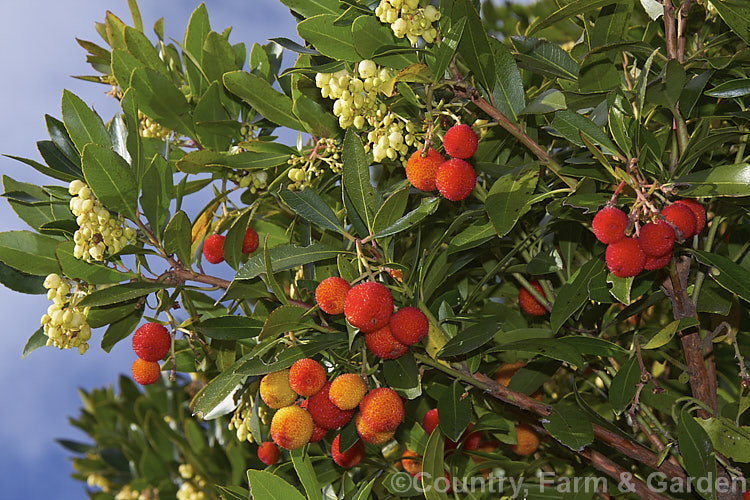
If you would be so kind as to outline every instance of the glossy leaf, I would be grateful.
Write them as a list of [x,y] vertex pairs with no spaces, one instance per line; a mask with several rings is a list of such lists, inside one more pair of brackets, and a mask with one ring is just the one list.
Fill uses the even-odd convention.
[[78,151],[82,151],[87,144],[93,143],[103,147],[111,147],[111,141],[108,133],[101,118],[78,97],[65,89],[62,96],[62,114],[63,122],[71,139],[75,145]]
[[566,362],[576,367],[582,367],[584,362],[578,351],[574,348],[557,339],[551,338],[531,338],[503,344],[493,350],[512,352],[515,351],[532,354],[536,354]]
[[338,16],[331,14],[321,14],[305,19],[297,25],[297,32],[299,36],[311,43],[320,53],[330,58],[353,62],[357,62],[363,58],[356,51],[351,27],[343,23],[334,23]]
[[381,23],[376,17],[369,15],[362,15],[355,19],[351,27],[353,42],[356,51],[363,59],[373,59],[377,64],[398,70],[419,62],[413,49],[406,53],[394,53],[386,55],[378,55],[385,52],[384,48],[401,46],[405,49],[411,49],[405,39],[399,40],[394,35],[389,25]]
[[247,473],[251,496],[255,500],[277,500],[281,498],[288,500],[305,500],[305,497],[295,488],[285,480],[269,472],[258,470],[248,469]]
[[131,282],[97,290],[82,299],[79,304],[83,307],[90,306],[101,306],[114,304],[145,296],[153,292],[174,286],[167,283],[137,282]]
[[497,109],[513,120],[517,121],[519,113],[526,107],[523,83],[521,76],[515,61],[507,47],[501,42],[493,38],[494,62],[496,74],[496,83],[493,91],[493,95]]
[[400,218],[391,225],[375,234],[375,238],[380,238],[393,235],[413,227],[421,221],[435,212],[439,205],[441,199],[433,196],[428,198],[423,198],[419,207],[409,212]]
[[670,342],[676,333],[695,326],[699,324],[696,319],[689,317],[673,321],[658,331],[643,347],[643,349],[655,349],[663,346]]
[[96,197],[105,207],[133,220],[137,218],[136,214],[138,189],[132,170],[122,157],[110,149],[94,144],[90,144],[83,148],[83,170],[86,181]]
[[394,223],[402,217],[406,208],[408,201],[409,190],[406,188],[397,191],[387,198],[375,215],[373,226],[373,230],[376,234]]
[[[439,428],[435,429],[428,438],[423,457],[422,470],[424,473],[421,477],[421,490],[426,500],[448,500],[448,496],[445,492],[445,488],[436,488],[436,481],[444,479],[444,436]],[[396,491],[395,494],[401,494],[404,488],[400,488],[401,491]]]
[[339,346],[346,345],[347,341],[345,336],[328,333],[320,340],[311,341],[304,344],[300,344],[284,349],[278,356],[276,360],[270,363],[265,362],[251,353],[242,358],[236,363],[232,371],[234,373],[244,375],[263,375],[271,372],[285,369],[289,367],[296,361],[303,358],[315,356],[319,352]]
[[750,44],[750,8],[744,0],[707,0],[710,4],[719,14],[722,19],[732,30],[735,34],[741,38],[745,43]]
[[263,340],[275,337],[283,333],[296,331],[310,327],[312,323],[311,319],[303,316],[307,311],[305,308],[292,305],[283,305],[273,310],[266,320],[259,335],[259,339]]
[[343,12],[340,8],[339,0],[279,0],[285,5],[295,12],[306,18],[314,17],[314,16],[322,14],[331,14],[337,16],[341,15]]
[[36,276],[45,276],[52,273],[59,273],[60,269],[55,252],[59,240],[28,231],[8,231],[0,233],[0,261],[14,269]]
[[626,363],[622,365],[613,378],[609,390],[609,400],[615,412],[619,414],[632,402],[637,390],[637,385],[640,380],[641,374],[636,356],[632,356]]
[[290,456],[295,470],[306,492],[308,499],[316,498],[320,496],[321,487],[309,456],[306,455],[303,449],[290,450]]
[[163,245],[166,252],[171,254],[175,254],[182,263],[188,266],[192,263],[191,244],[191,223],[187,215],[184,211],[180,210],[174,215],[165,228]]
[[711,275],[716,282],[724,288],[731,292],[736,294],[746,301],[750,302],[750,276],[744,268],[727,258],[717,254],[698,250],[694,250],[695,255],[699,261],[714,268],[711,272]]
[[574,451],[580,451],[593,442],[594,438],[593,428],[591,423],[578,406],[567,401],[564,401],[551,406],[551,413],[543,424],[544,428],[556,439],[564,445]]
[[438,47],[436,57],[430,67],[436,81],[443,78],[450,62],[456,52],[464,31],[466,24],[466,18],[454,18],[453,22],[448,31],[443,34],[441,45]]
[[153,158],[143,174],[140,202],[141,209],[149,224],[157,236],[161,236],[162,228],[168,215],[173,189],[172,173],[171,168],[167,161],[160,155],[156,154]]
[[738,462],[745,463],[750,463],[750,427],[746,426],[739,426],[730,420],[724,417],[711,417],[713,418],[695,420],[697,423],[702,426],[708,435],[715,450],[725,456]]
[[248,228],[248,223],[252,214],[252,209],[247,209],[235,219],[226,235],[223,247],[225,260],[233,269],[237,269],[243,256],[242,249],[244,243],[244,239]]
[[370,158],[366,153],[361,139],[350,127],[346,133],[344,140],[342,184],[356,210],[368,229],[372,230],[375,213],[379,207],[373,186],[370,179]]
[[682,411],[677,426],[677,435],[680,453],[682,457],[685,469],[696,486],[696,491],[704,498],[711,500],[716,498],[716,493],[714,488],[716,475],[716,465],[714,448],[707,433],[687,411]]
[[419,370],[413,356],[408,352],[403,355],[393,360],[385,360],[383,366],[383,372],[387,385],[395,390],[411,392],[418,389],[416,396],[422,393],[419,389],[420,381]]
[[126,338],[134,331],[140,321],[143,312],[143,308],[136,309],[130,314],[110,324],[102,336],[101,347],[105,352],[110,352],[111,350],[117,343]]
[[146,68],[138,68],[133,71],[130,80],[130,85],[136,89],[139,108],[148,116],[163,126],[192,138],[195,134],[193,128],[193,120],[190,107],[182,93],[173,83],[160,73],[154,70]]
[[44,278],[39,276],[34,276],[17,270],[0,261],[0,283],[9,289],[20,293],[40,295],[48,292],[43,286]]
[[563,20],[576,16],[583,13],[589,13],[595,9],[610,4],[614,0],[576,0],[565,5],[547,17],[542,19],[538,19],[529,26],[526,32],[526,36],[530,36],[543,29],[556,24]]
[[73,279],[80,279],[91,284],[107,284],[123,282],[137,277],[136,273],[128,272],[122,272],[98,263],[89,263],[73,256],[74,242],[70,241],[66,241],[57,245],[56,255],[66,276]]
[[280,198],[299,215],[303,218],[323,229],[329,230],[340,233],[345,233],[344,229],[331,208],[326,203],[313,189],[305,189],[298,192],[282,189],[279,193]]
[[466,18],[466,24],[457,50],[463,57],[475,77],[489,93],[494,89],[496,75],[494,59],[489,40],[479,15],[471,0],[455,0],[453,5],[452,18],[457,19]]
[[674,179],[674,183],[687,188],[681,191],[681,195],[691,197],[733,197],[750,196],[750,164],[744,163],[715,166]]
[[461,435],[468,425],[471,419],[472,409],[471,399],[467,397],[462,397],[464,390],[461,383],[456,381],[446,388],[438,401],[437,406],[439,417],[439,426],[441,431],[445,434],[447,438],[457,442]]
[[617,149],[609,138],[593,121],[586,117],[570,110],[560,110],[555,113],[555,117],[551,125],[557,133],[571,142],[580,146],[585,146],[580,136],[581,132],[590,140],[603,148],[606,154],[615,154]]
[[223,81],[226,88],[248,104],[265,118],[279,125],[296,130],[304,130],[304,128],[292,111],[293,103],[291,98],[277,91],[265,80],[258,76],[242,71],[227,72],[223,77]]
[[534,169],[527,169],[506,174],[498,178],[493,185],[485,201],[486,209],[490,219],[494,226],[497,233],[501,238],[510,232],[517,222],[530,208],[528,204],[532,198],[538,179],[538,172]]
[[220,316],[207,319],[200,322],[197,328],[205,336],[222,340],[237,340],[255,337],[260,333],[263,324],[256,319],[243,316],[229,315],[231,316]]
[[574,280],[565,284],[557,291],[557,295],[550,316],[550,325],[553,332],[557,333],[564,323],[590,299],[589,294],[589,284],[593,278],[602,272],[605,267],[605,262],[601,259],[592,259],[582,266],[576,275]]
[[[273,272],[276,272],[315,262],[322,260],[336,258],[342,251],[328,247],[323,244],[317,243],[306,247],[300,247],[293,245],[283,245],[274,247],[269,249],[270,256],[273,267]],[[257,254],[250,258],[237,273],[235,277],[236,280],[252,279],[265,272],[265,265],[262,254]]]
[[447,342],[438,353],[438,357],[448,357],[466,354],[475,350],[486,344],[494,338],[501,328],[494,320],[484,320],[479,323],[468,327]]
[[559,47],[545,40],[534,38],[527,38],[520,36],[512,36],[511,39],[515,48],[518,52],[516,58],[520,66],[533,72],[554,77],[562,78],[574,81],[577,79],[579,69],[577,64],[570,55]]
[[46,346],[48,338],[44,333],[43,327],[41,327],[35,331],[25,344],[22,352],[21,359],[25,358],[27,356],[32,352],[39,348]]

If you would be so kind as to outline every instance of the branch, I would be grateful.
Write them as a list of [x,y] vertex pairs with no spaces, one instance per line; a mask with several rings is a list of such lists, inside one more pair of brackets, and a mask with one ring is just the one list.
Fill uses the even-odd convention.
[[678,38],[677,57],[678,61],[682,63],[685,59],[686,41],[686,28],[689,10],[694,0],[684,0],[680,8],[677,23],[677,40]]
[[666,46],[668,59],[678,59],[677,42],[676,32],[675,28],[674,7],[671,0],[662,0],[664,11],[664,22]]
[[643,499],[668,500],[669,497],[660,494],[654,491],[645,483],[636,477],[631,473],[602,454],[592,449],[582,451],[578,454],[588,459],[596,469],[608,475],[620,485],[621,483],[628,488],[625,491],[636,493],[638,497]]

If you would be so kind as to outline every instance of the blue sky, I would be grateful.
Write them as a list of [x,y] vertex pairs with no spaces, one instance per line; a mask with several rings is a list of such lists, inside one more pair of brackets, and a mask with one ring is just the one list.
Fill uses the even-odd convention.
[[[133,356],[129,341],[123,341],[108,355],[98,347],[101,331],[92,338],[90,350],[82,357],[73,351],[60,351],[54,348],[41,348],[22,361],[20,355],[27,339],[39,326],[39,319],[49,304],[45,297],[18,294],[0,286],[0,312],[3,325],[3,345],[0,351],[0,378],[3,382],[0,439],[4,449],[0,456],[0,481],[3,499],[85,498],[82,485],[68,478],[72,468],[66,460],[68,454],[52,440],[59,438],[80,439],[81,435],[66,423],[68,416],[77,416],[79,405],[78,388],[100,387],[115,382],[119,373],[128,373]],[[0,82],[0,152],[40,160],[34,142],[48,138],[42,117],[46,113],[60,118],[60,98],[64,87],[94,107],[106,122],[116,110],[116,103],[104,94],[106,87],[73,79],[70,75],[94,74],[85,61],[85,52],[75,43],[75,37],[102,43],[94,29],[94,22],[103,20],[106,9],[126,21],[130,20],[126,0],[69,0],[65,2],[40,1],[5,2],[0,20],[0,57],[4,74]],[[269,37],[284,36],[296,39],[294,19],[278,0],[254,0],[247,2],[207,0],[212,29],[220,32],[227,26],[234,26],[230,41],[244,41],[249,48],[252,42],[264,43]],[[189,15],[200,2],[194,0],[140,1],[145,27],[150,27],[160,17],[164,17],[167,36],[180,40]],[[20,163],[0,157],[0,172],[21,181],[50,184],[57,182],[44,177]],[[3,199],[0,203],[0,230],[27,229]]]

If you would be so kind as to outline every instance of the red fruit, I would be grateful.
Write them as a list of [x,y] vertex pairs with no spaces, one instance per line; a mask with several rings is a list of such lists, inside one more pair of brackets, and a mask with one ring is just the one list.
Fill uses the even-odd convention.
[[672,255],[671,253],[667,253],[667,254],[659,257],[655,257],[647,256],[647,258],[644,267],[645,270],[654,270],[662,268],[670,262]]
[[400,309],[391,316],[388,326],[393,337],[400,343],[408,346],[412,345],[421,340],[427,335],[429,328],[429,323],[426,316],[419,309],[412,307],[405,307]]
[[622,240],[625,236],[625,229],[627,228],[629,221],[627,214],[618,208],[608,206],[598,211],[592,222],[592,229],[597,239],[604,244],[610,244]]
[[322,388],[308,399],[307,409],[313,419],[313,422],[318,426],[328,430],[337,428],[342,426],[349,422],[354,412],[351,410],[340,410],[329,398],[330,382],[326,382]]
[[347,281],[339,277],[332,276],[323,280],[317,287],[315,293],[316,302],[322,311],[328,314],[341,314],[344,310],[345,299],[351,287]]
[[680,199],[674,202],[677,204],[682,204],[686,206],[692,210],[696,218],[696,225],[695,234],[699,234],[704,228],[706,224],[706,211],[702,204],[695,200],[691,199]]
[[212,234],[205,239],[203,247],[203,254],[208,263],[217,264],[224,260],[224,252],[223,248],[225,239],[224,235]]
[[275,413],[272,419],[270,427],[270,433],[273,440],[277,445],[286,449],[292,450],[300,448],[309,442],[312,435],[314,426],[312,418],[308,412],[296,405],[291,405],[279,409]]
[[157,323],[146,323],[138,328],[135,332],[132,339],[133,350],[138,357],[146,361],[157,361],[163,359],[169,351],[171,346],[171,337],[167,329],[163,326]]
[[[526,313],[535,316],[544,316],[547,312],[546,308],[535,298],[531,294],[527,289],[523,287],[519,289],[518,298],[520,308]],[[533,280],[528,282],[532,287],[544,297],[546,297],[541,286],[538,281]]]
[[442,196],[451,201],[460,201],[468,197],[471,193],[476,183],[476,174],[472,166],[468,163],[461,159],[453,158],[441,164],[437,172],[436,179],[436,186]]
[[364,423],[371,429],[376,432],[383,432],[395,430],[402,421],[404,417],[404,408],[403,403],[399,395],[393,390],[389,388],[381,387],[372,390],[365,396],[360,404],[360,412]]
[[461,438],[462,442],[462,449],[466,451],[471,451],[475,450],[480,447],[481,441],[481,432],[471,432],[475,424],[470,423],[466,430],[462,434]]
[[661,219],[656,221],[647,223],[641,228],[638,240],[643,251],[647,256],[656,257],[663,256],[670,253],[673,247],[676,238],[675,233],[671,226],[666,222]]
[[414,476],[422,471],[422,456],[411,450],[405,449],[402,454],[401,464],[405,471],[409,473],[412,476]]
[[391,293],[384,285],[374,282],[364,282],[352,287],[346,296],[344,306],[345,317],[350,324],[364,333],[375,331],[387,325],[393,311],[393,301]]
[[242,249],[242,253],[248,254],[254,252],[258,248],[259,244],[259,238],[257,232],[253,229],[248,227],[245,234],[243,241]]
[[326,373],[323,367],[315,360],[309,358],[305,358],[297,361],[291,366],[289,374],[289,385],[296,393],[302,396],[310,396],[318,392],[326,382]]
[[[317,442],[324,438],[328,432],[328,429],[323,428],[317,425],[313,421],[313,431],[312,436],[308,442]],[[304,409],[307,409],[308,403],[308,399],[300,401],[299,406]]]
[[465,124],[459,124],[453,126],[445,132],[443,139],[443,146],[446,154],[454,158],[465,159],[470,157],[476,152],[478,139],[476,134],[471,127]]
[[335,438],[332,444],[331,449],[332,458],[337,465],[348,468],[358,465],[364,456],[364,446],[361,440],[359,440],[347,450],[343,452],[339,452],[339,446],[340,434],[335,437]]
[[273,465],[279,460],[280,456],[280,452],[276,444],[270,441],[268,441],[260,444],[257,451],[258,458],[266,465]]
[[361,413],[357,415],[355,423],[357,431],[362,440],[370,444],[377,445],[382,445],[391,440],[395,434],[395,430],[390,431],[378,432],[373,431],[362,419]]
[[750,500],[750,489],[744,491],[742,495],[742,500]]
[[631,238],[625,238],[606,247],[605,258],[609,271],[617,277],[625,278],[635,276],[641,272],[644,268],[646,260],[646,255],[642,250],[638,240]]
[[134,380],[141,385],[147,385],[155,383],[159,379],[160,373],[160,368],[158,363],[152,361],[148,361],[138,358],[133,363],[131,367],[131,372]]
[[374,332],[365,333],[364,338],[366,346],[373,354],[382,359],[395,359],[406,353],[408,349],[407,345],[402,344],[395,339],[388,325]]
[[427,434],[431,434],[438,425],[439,421],[438,412],[436,408],[433,408],[426,413],[423,418],[422,423],[423,428]]
[[405,169],[407,178],[412,186],[422,191],[432,191],[436,188],[435,184],[435,180],[438,168],[445,161],[442,155],[432,148],[429,148],[426,156],[422,157],[422,150],[417,150],[411,155],[407,161]]
[[678,204],[676,203],[663,208],[660,213],[665,217],[665,219],[676,227],[680,234],[678,236],[682,241],[693,236],[696,232],[697,219],[692,209],[685,204]]

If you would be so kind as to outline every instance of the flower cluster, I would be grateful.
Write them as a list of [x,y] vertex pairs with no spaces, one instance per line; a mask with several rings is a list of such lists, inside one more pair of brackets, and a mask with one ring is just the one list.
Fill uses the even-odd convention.
[[47,312],[41,318],[44,334],[48,337],[47,346],[53,345],[61,349],[77,348],[80,354],[84,354],[88,348],[87,342],[91,335],[91,329],[87,321],[89,307],[81,308],[77,305],[88,293],[78,283],[71,294],[71,281],[54,274],[50,274],[45,278],[44,287],[48,290],[47,297],[54,302],[48,307]]
[[125,226],[124,220],[121,215],[114,219],[107,209],[102,206],[85,183],[79,180],[73,180],[69,186],[69,192],[72,197],[70,201],[70,210],[76,217],[79,228],[74,234],[75,247],[74,252],[75,257],[89,262],[93,260],[104,261],[104,253],[109,249],[110,253],[118,253],[126,244],[136,243],[136,232],[130,227]]
[[432,43],[437,35],[437,30],[432,24],[440,19],[441,13],[431,4],[423,8],[419,7],[419,0],[382,0],[374,11],[382,23],[390,24],[394,35],[398,38],[407,37],[412,45],[416,45],[420,35],[426,43]]
[[393,160],[398,158],[404,160],[409,151],[410,146],[416,145],[416,125],[412,122],[403,120],[393,113],[387,113],[380,122],[376,123],[374,129],[367,134],[368,143],[364,148],[368,151],[372,150],[374,161],[379,162],[386,158]]
[[301,190],[310,185],[313,178],[318,176],[325,172],[326,168],[335,173],[342,171],[343,165],[340,159],[340,149],[336,140],[327,138],[321,138],[317,143],[309,156],[301,155],[302,156],[292,155],[287,163],[292,166],[287,173],[288,179],[293,182],[288,186],[290,190]]
[[[228,424],[228,429],[236,431],[236,438],[241,442],[246,441],[253,444],[254,439],[250,431],[252,411],[254,406],[252,399],[248,397],[244,397],[232,416]],[[258,409],[258,414],[261,420],[264,424],[268,424],[268,413],[266,408],[261,405]]]
[[161,140],[165,140],[171,132],[171,130],[154,121],[139,111],[138,113],[139,121],[139,130],[142,137],[149,138],[156,138]]
[[190,464],[182,464],[178,466],[178,471],[181,477],[185,480],[179,489],[176,495],[177,500],[203,500],[207,498],[206,494],[203,490],[206,486],[206,482],[204,478],[197,474],[195,474]]

